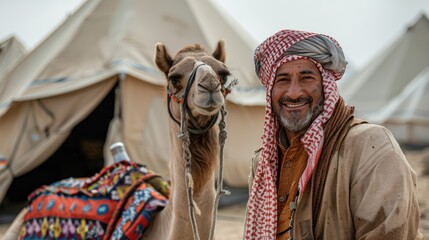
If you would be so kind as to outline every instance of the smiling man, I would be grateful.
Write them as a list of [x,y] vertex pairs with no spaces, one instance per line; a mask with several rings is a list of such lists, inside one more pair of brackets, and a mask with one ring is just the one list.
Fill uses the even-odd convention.
[[384,127],[368,123],[354,117],[354,107],[348,106],[340,96],[336,82],[342,77],[347,63],[340,45],[331,37],[321,34],[291,30],[282,30],[267,39],[256,48],[254,60],[256,73],[266,89],[266,116],[264,121],[263,146],[254,157],[249,181],[250,193],[247,209],[245,239],[414,239],[418,238],[419,212],[416,194],[416,176],[391,133]]
[[276,72],[272,94],[273,109],[284,127],[288,129],[288,133],[296,132],[305,128],[323,111],[323,92],[321,76],[315,64],[309,60],[305,59],[299,59],[299,60],[288,62],[280,66]]

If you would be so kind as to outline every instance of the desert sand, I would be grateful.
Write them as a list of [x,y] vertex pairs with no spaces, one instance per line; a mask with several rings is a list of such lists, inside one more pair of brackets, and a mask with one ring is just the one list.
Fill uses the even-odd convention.
[[[425,238],[426,240],[429,236],[429,148],[421,150],[405,150],[404,152],[410,164],[417,174],[418,184],[418,196],[421,215],[420,218],[420,230]],[[243,202],[231,206],[220,208],[218,214],[216,228],[216,240],[235,240],[242,239],[244,226],[245,204],[247,203]],[[8,224],[0,224],[0,238],[8,227]]]

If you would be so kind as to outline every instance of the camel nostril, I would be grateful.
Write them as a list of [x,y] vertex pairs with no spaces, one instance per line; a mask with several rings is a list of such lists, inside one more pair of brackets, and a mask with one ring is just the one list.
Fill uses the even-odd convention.
[[198,83],[197,86],[199,91],[203,92],[212,93],[217,92],[221,90],[221,88],[220,84],[214,85],[216,84],[211,84],[207,85],[207,84]]
[[197,85],[197,86],[200,91],[204,91],[209,92],[211,91],[205,86],[200,83],[198,84]]

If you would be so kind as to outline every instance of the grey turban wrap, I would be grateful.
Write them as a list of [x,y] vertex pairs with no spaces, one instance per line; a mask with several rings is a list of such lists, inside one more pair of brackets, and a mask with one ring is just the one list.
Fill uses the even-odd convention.
[[326,36],[320,34],[302,40],[290,46],[285,53],[285,55],[296,55],[303,56],[311,58],[320,63],[326,69],[331,70],[335,72],[343,74],[345,70],[347,63],[343,52],[341,48],[334,43],[331,39]]

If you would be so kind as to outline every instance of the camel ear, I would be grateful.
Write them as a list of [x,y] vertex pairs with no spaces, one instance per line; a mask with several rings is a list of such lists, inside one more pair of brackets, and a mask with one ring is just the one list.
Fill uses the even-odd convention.
[[155,47],[155,62],[158,68],[167,76],[168,72],[170,69],[173,63],[173,61],[169,54],[167,52],[165,45],[162,43],[157,43]]
[[219,40],[216,50],[213,52],[212,56],[216,59],[224,63],[225,63],[226,57],[226,53],[224,45],[224,41],[223,40]]

